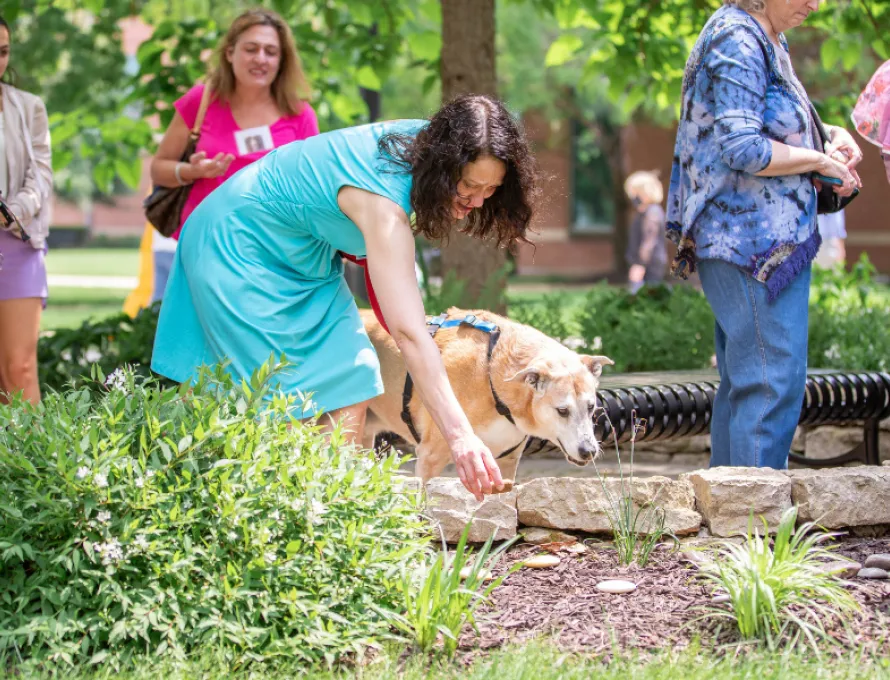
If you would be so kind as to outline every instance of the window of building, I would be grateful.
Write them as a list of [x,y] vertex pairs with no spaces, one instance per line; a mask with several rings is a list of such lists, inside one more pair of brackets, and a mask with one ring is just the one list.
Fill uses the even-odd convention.
[[572,190],[571,194],[572,216],[572,232],[579,234],[604,234],[611,233],[613,229],[615,211],[612,174],[598,132],[579,122],[574,122],[572,133]]

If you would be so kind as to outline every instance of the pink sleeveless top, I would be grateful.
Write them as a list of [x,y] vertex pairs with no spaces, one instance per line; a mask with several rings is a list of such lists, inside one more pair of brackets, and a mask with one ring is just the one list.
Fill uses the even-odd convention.
[[[206,111],[197,147],[197,151],[204,151],[209,159],[219,153],[230,153],[235,157],[226,174],[216,178],[202,178],[194,182],[182,212],[180,229],[172,236],[178,239],[182,226],[192,212],[202,200],[227,179],[244,167],[257,160],[272,149],[294,141],[305,139],[319,133],[316,114],[307,102],[297,115],[279,118],[273,125],[243,130],[238,126],[227,103],[211,100]],[[197,84],[173,104],[189,129],[194,125],[204,89],[204,84]]]

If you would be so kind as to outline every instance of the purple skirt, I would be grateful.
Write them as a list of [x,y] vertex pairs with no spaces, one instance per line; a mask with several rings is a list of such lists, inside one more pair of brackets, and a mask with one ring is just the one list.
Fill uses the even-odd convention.
[[28,242],[22,241],[5,231],[0,231],[0,281],[0,300],[27,298],[42,298],[45,304],[48,293],[47,272],[45,262],[46,247],[36,251]]

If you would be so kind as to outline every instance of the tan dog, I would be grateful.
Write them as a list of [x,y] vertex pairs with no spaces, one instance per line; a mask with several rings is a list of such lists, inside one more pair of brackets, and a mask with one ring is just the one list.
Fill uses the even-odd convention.
[[[489,333],[467,325],[441,329],[433,336],[440,349],[450,383],[475,432],[496,457],[503,479],[513,481],[526,439],[532,436],[556,443],[570,462],[584,466],[598,456],[601,449],[594,433],[592,416],[596,408],[598,379],[605,364],[614,364],[608,357],[579,355],[535,329],[486,311],[469,311],[452,308],[448,310],[448,319],[461,319],[470,314],[499,326],[500,335],[488,363]],[[394,432],[413,445],[417,442],[401,416],[407,369],[395,342],[379,323],[371,310],[362,310],[363,322],[380,360],[385,393],[371,401],[365,432],[365,442],[372,441],[377,432]],[[450,450],[415,390],[409,403],[411,418],[421,441],[416,446],[416,473],[425,482],[439,474],[451,460]],[[513,423],[496,409],[496,397],[509,409]]]

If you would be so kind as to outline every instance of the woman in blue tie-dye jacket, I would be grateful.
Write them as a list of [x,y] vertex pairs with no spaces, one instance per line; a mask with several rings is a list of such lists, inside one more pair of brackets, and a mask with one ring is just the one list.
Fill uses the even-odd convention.
[[847,196],[861,184],[854,168],[862,156],[851,135],[841,128],[826,125],[832,143],[823,151],[809,108],[808,96],[793,72],[783,32],[800,24],[819,6],[819,0],[726,0],[703,29],[687,63],[668,204],[667,232],[679,248],[672,272],[682,277],[697,270],[716,319],[716,349],[720,381],[712,415],[712,465],[786,467],[789,449],[802,404],[806,375],[808,295],[811,263],[821,245],[816,222],[815,172],[843,181],[836,191]]

